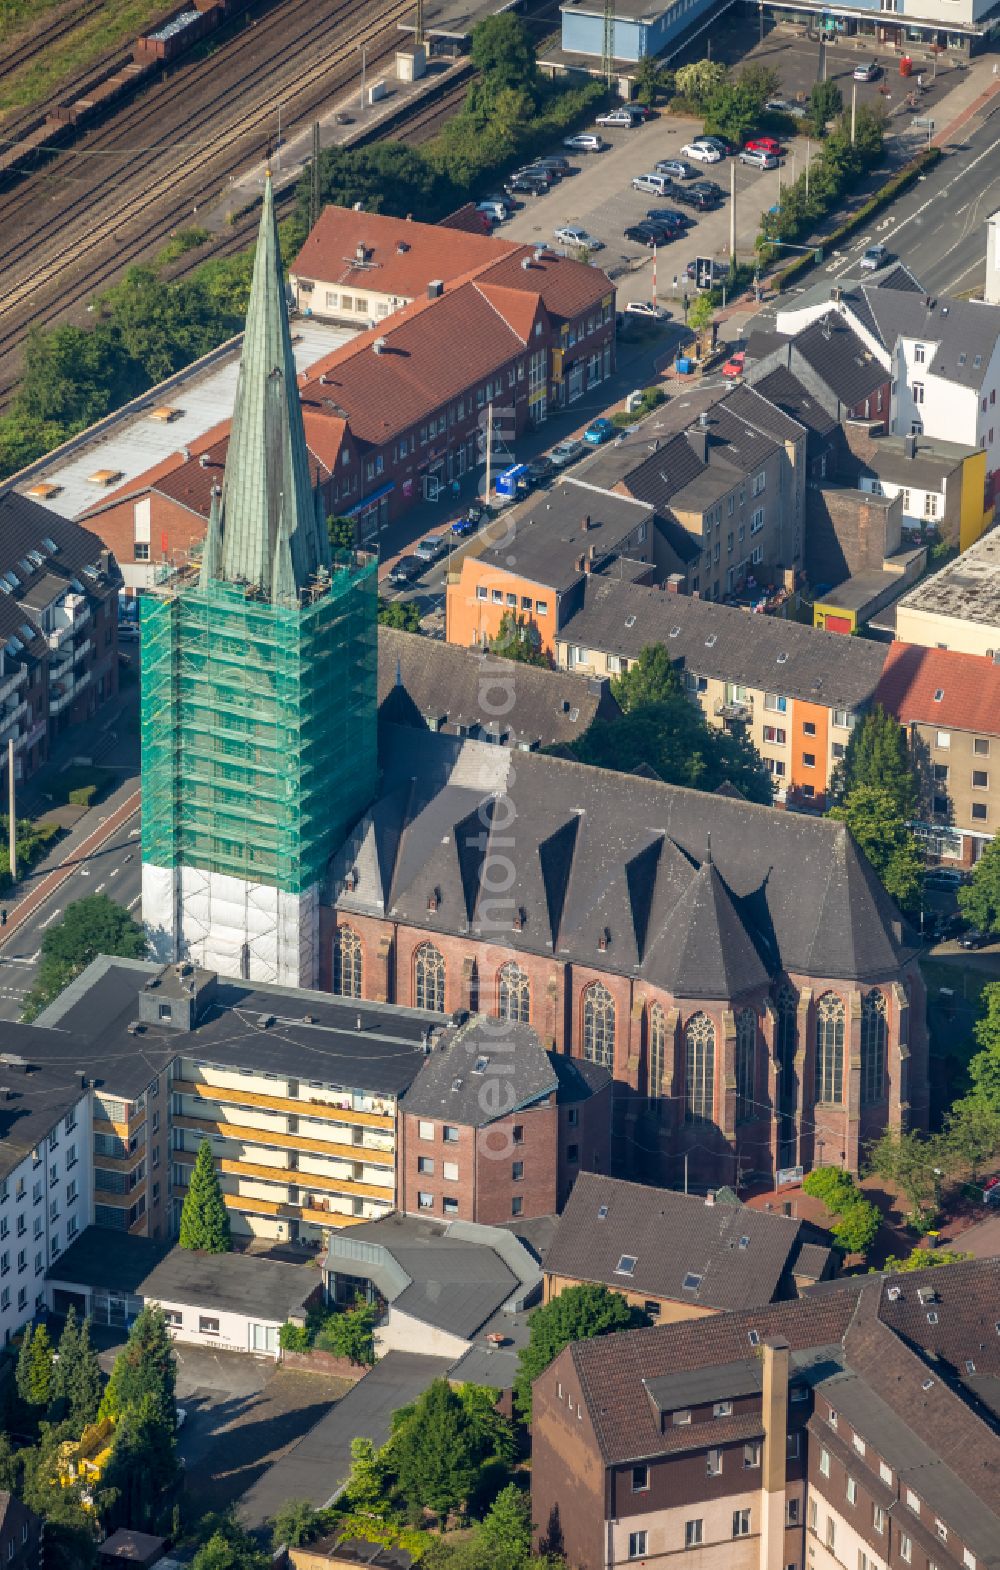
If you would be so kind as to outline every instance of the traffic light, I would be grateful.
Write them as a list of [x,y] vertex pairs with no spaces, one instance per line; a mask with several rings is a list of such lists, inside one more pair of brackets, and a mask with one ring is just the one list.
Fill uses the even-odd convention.
[[0,927],[6,926],[8,919],[8,911],[5,907],[0,909]]
[[713,282],[713,258],[698,257],[695,264],[696,276],[696,287],[700,290],[711,289]]

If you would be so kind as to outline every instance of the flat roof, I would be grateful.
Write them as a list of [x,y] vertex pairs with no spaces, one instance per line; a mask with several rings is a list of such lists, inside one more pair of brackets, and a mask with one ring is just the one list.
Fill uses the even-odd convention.
[[107,1290],[137,1295],[140,1284],[168,1252],[169,1244],[150,1237],[117,1232],[90,1224],[47,1269],[46,1280],[101,1290]]
[[[516,9],[521,0],[424,0],[423,13],[424,36],[452,39],[460,41],[469,39],[475,26],[486,18]],[[415,33],[415,22],[410,18],[396,24],[400,32]]]
[[[615,17],[629,21],[639,21],[653,24],[674,7],[679,0],[669,0],[669,4],[654,0],[615,0]],[[604,9],[598,0],[563,0],[559,8],[561,12],[576,13],[604,17]]]
[[225,1311],[283,1323],[322,1285],[315,1265],[285,1263],[248,1253],[215,1254],[176,1247],[159,1260],[137,1288],[138,1294],[148,1301],[175,1303]]
[[1000,624],[1000,529],[995,527],[940,571],[925,578],[904,596],[901,603],[906,609],[939,616],[949,616],[960,620],[990,625]]
[[[242,333],[28,467],[16,476],[15,488],[22,494],[42,480],[61,489],[44,499],[47,508],[66,518],[75,519],[112,490],[117,490],[192,443],[222,421],[230,419],[234,407],[242,341]],[[293,350],[298,371],[304,371],[356,335],[353,330],[299,317],[292,324]],[[96,485],[90,477],[103,469],[115,477],[112,485]]]

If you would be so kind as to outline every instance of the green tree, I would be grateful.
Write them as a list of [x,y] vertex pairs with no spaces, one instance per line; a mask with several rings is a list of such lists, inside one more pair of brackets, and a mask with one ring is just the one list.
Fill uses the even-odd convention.
[[[972,1254],[962,1252],[915,1247],[908,1256],[889,1256],[881,1268],[884,1272],[905,1273],[957,1263],[973,1258]],[[873,1272],[877,1271],[878,1267],[873,1267]]]
[[517,1446],[512,1425],[497,1407],[499,1391],[467,1381],[459,1386],[457,1392],[472,1429],[479,1454],[484,1458],[497,1460],[509,1466],[516,1460]]
[[869,1201],[859,1198],[844,1210],[831,1230],[837,1248],[844,1254],[866,1254],[874,1242],[881,1225],[882,1217],[878,1207]]
[[828,816],[846,824],[881,880],[889,895],[905,910],[913,910],[919,903],[925,868],[924,852],[919,842],[898,810],[895,799],[888,789],[860,783],[847,794],[842,805],[831,809]]
[[288,1500],[275,1516],[272,1534],[273,1547],[276,1554],[283,1546],[297,1547],[315,1540],[329,1530],[331,1522],[330,1512],[314,1508],[308,1501],[300,1499]]
[[386,1502],[389,1492],[390,1463],[383,1449],[376,1448],[372,1440],[366,1437],[355,1437],[351,1443],[352,1468],[345,1493],[351,1507],[360,1511],[375,1511]]
[[860,1198],[852,1175],[839,1167],[819,1166],[807,1173],[803,1181],[804,1192],[824,1203],[833,1214],[842,1213]]
[[459,1397],[444,1378],[433,1380],[392,1434],[391,1447],[399,1491],[413,1513],[426,1506],[442,1518],[463,1506],[473,1488],[481,1458],[474,1429]]
[[852,730],[843,760],[835,771],[832,784],[835,799],[843,800],[861,785],[886,792],[892,799],[896,815],[905,819],[914,816],[919,795],[918,784],[908,746],[906,732],[894,717],[876,704]]
[[814,135],[821,138],[825,136],[828,123],[840,115],[843,109],[843,95],[834,81],[822,80],[813,84],[809,100],[806,119]]
[[939,1204],[940,1182],[947,1160],[947,1151],[940,1136],[929,1136],[916,1131],[887,1131],[867,1147],[867,1165],[870,1172],[897,1184],[909,1203],[912,1215],[926,1217],[933,1214]]
[[[323,151],[320,158],[321,201],[343,206],[361,202],[366,210],[403,216],[411,212],[419,213],[422,219],[433,222],[455,208],[464,197],[464,193],[457,191],[450,176],[440,171],[422,149],[410,147],[401,142],[386,141],[355,149],[334,147]],[[309,178],[307,170],[297,190],[300,214],[307,217],[309,200]]]
[[7,1433],[0,1429],[0,1490],[9,1493],[19,1493],[21,1462]]
[[722,82],[710,91],[703,101],[706,130],[722,136],[735,143],[740,143],[757,124],[764,109],[765,102],[779,90],[780,79],[777,73],[769,68],[755,65],[745,67],[734,80]]
[[522,617],[515,611],[505,611],[501,619],[497,634],[489,640],[489,650],[496,655],[522,663],[539,666],[548,666],[549,662],[541,650],[538,630],[526,616]]
[[125,1527],[133,1530],[150,1531],[165,1523],[165,1512],[178,1481],[179,1467],[176,1454],[175,1420],[167,1414],[155,1393],[149,1393],[123,1411],[117,1424],[111,1454],[102,1477],[102,1487],[114,1500],[105,1515],[105,1524],[113,1528]]
[[675,85],[677,94],[686,99],[696,108],[701,108],[708,100],[710,96],[728,81],[728,71],[724,65],[706,59],[683,66],[675,71]]
[[523,21],[512,12],[485,17],[473,28],[470,49],[471,62],[491,89],[507,88],[534,91],[537,83],[537,63],[530,35]]
[[515,1484],[511,1483],[501,1490],[494,1501],[481,1526],[479,1536],[485,1551],[485,1562],[494,1570],[524,1570],[531,1558],[532,1528],[529,1497]]
[[374,1346],[374,1328],[378,1318],[378,1307],[359,1298],[353,1308],[334,1314],[326,1321],[316,1337],[315,1344],[320,1349],[349,1360],[357,1366],[373,1366],[376,1360]]
[[992,935],[1000,933],[1000,836],[987,841],[983,854],[973,870],[971,882],[958,890],[958,904],[964,916],[984,933]]
[[271,1570],[271,1555],[261,1547],[255,1538],[230,1517],[216,1518],[211,1523],[213,1528],[194,1556],[191,1570]]
[[687,325],[699,334],[707,330],[711,325],[716,308],[711,291],[705,290],[698,294],[692,303],[687,314]]
[[104,894],[95,894],[76,901],[67,906],[61,921],[47,930],[42,940],[41,957],[35,982],[26,999],[22,1020],[30,1021],[70,983],[99,954],[141,959],[146,953],[146,938],[142,927],[134,921],[127,911]]
[[96,1562],[96,1521],[92,1512],[85,1508],[82,1497],[83,1485],[79,1482],[63,1486],[58,1475],[59,1447],[65,1440],[78,1438],[69,1423],[57,1424],[41,1423],[39,1443],[35,1447],[21,1452],[23,1467],[21,1495],[26,1505],[45,1519],[45,1570],[90,1570]]
[[[949,1172],[966,1172],[974,1181],[980,1172],[991,1169],[1000,1153],[1000,1103],[981,1098],[975,1092],[954,1102],[944,1119],[943,1140]],[[985,1065],[978,1063],[978,1067],[981,1073]]]
[[356,533],[354,520],[350,518],[341,516],[328,516],[326,521],[329,540],[333,550],[353,550],[356,542]]
[[68,1386],[78,1359],[80,1334],[75,1308],[71,1305],[68,1311],[58,1345],[58,1355],[53,1367],[50,1418],[54,1413],[60,1418],[69,1411]]
[[548,1303],[534,1311],[529,1322],[529,1342],[519,1352],[514,1387],[514,1409],[525,1423],[531,1420],[531,1385],[569,1342],[646,1325],[650,1322],[644,1313],[628,1304],[624,1297],[602,1285],[587,1284],[568,1288]]
[[638,102],[654,107],[661,93],[667,98],[675,89],[675,75],[673,71],[660,63],[656,56],[646,54],[640,59],[636,77],[636,98]]
[[[90,1339],[90,1318],[84,1320],[78,1334],[73,1367],[65,1382],[65,1395],[69,1405],[69,1417],[75,1429],[82,1431],[83,1427],[96,1420],[100,1404],[103,1385],[103,1380],[97,1352]],[[60,1344],[60,1368],[62,1360],[61,1343]]]
[[386,601],[380,597],[378,603],[378,624],[411,632],[419,632],[421,616],[417,603],[413,601]]
[[175,1393],[176,1365],[174,1353],[163,1310],[157,1306],[146,1306],[133,1323],[125,1345],[117,1357],[101,1402],[99,1415],[118,1421],[127,1409],[138,1407],[147,1395],[153,1396],[165,1418],[176,1425]]
[[34,1328],[29,1323],[25,1328],[16,1370],[16,1382],[18,1394],[29,1407],[48,1408],[53,1396],[53,1349],[44,1323]]
[[636,660],[630,662],[628,670],[611,680],[611,691],[624,713],[629,713],[645,705],[659,703],[682,694],[681,684],[664,644],[644,646]]
[[681,695],[662,702],[645,704],[617,720],[595,719],[571,748],[578,759],[590,765],[627,773],[646,765],[666,782],[712,792],[724,783],[732,785],[749,801],[770,805],[773,797],[771,777],[742,726],[731,734],[709,726],[699,706]]
[[230,1225],[209,1140],[205,1139],[200,1143],[181,1213],[179,1235],[180,1248],[217,1254],[231,1251],[232,1243]]

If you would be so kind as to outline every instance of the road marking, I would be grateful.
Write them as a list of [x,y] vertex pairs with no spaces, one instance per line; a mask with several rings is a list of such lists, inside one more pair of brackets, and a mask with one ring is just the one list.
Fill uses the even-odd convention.
[[134,828],[129,831],[129,839],[140,837],[141,833],[141,828]]
[[113,878],[118,876],[122,868],[114,868],[110,873],[110,877]]
[[43,921],[39,925],[42,930],[46,928],[61,915],[61,910],[58,908]]
[[41,956],[41,948],[37,949],[28,962],[32,964],[37,963]]
[[106,882],[103,881],[95,887],[95,893],[101,892],[106,886]]
[[90,869],[84,866],[80,866],[78,870],[80,876],[85,877],[90,877]]
[[129,902],[126,908],[130,911],[138,905],[141,899],[141,893]]

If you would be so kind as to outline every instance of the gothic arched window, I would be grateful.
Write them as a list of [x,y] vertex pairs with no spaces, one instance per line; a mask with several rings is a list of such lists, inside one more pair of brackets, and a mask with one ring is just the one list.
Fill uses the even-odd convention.
[[664,1009],[658,1003],[653,1005],[649,1012],[648,1095],[651,1100],[658,1100],[664,1097],[666,1093],[664,1078],[665,1073],[666,1017]]
[[516,962],[511,961],[501,968],[498,978],[498,1017],[515,1022],[528,1023],[530,1016],[530,987],[528,977]]
[[615,1031],[615,1005],[612,995],[601,982],[594,982],[583,992],[583,1031],[582,1050],[584,1059],[612,1068],[614,1059]]
[[414,956],[415,1007],[443,1013],[445,1009],[445,988],[446,968],[443,956],[432,944],[426,943],[418,948]]
[[873,989],[865,995],[862,1004],[861,1027],[861,1104],[872,1104],[880,1102],[884,1098],[885,1084],[887,1037],[887,1008],[885,994],[880,989]]
[[336,931],[333,950],[333,992],[337,995],[352,998],[362,998],[362,945],[358,933],[348,926],[341,926]]
[[753,1008],[745,1008],[738,1013],[736,1020],[735,1076],[736,1080],[736,1121],[748,1121],[757,1115],[755,1091],[756,1085],[757,1018]]
[[706,1014],[699,1012],[689,1020],[685,1029],[685,1055],[686,1089],[685,1116],[687,1121],[712,1120],[714,1113],[715,1044],[716,1035],[714,1023]]
[[843,1000],[833,992],[822,995],[818,1002],[816,1016],[816,1099],[821,1102],[840,1104],[843,1099],[845,1024],[846,1011]]

